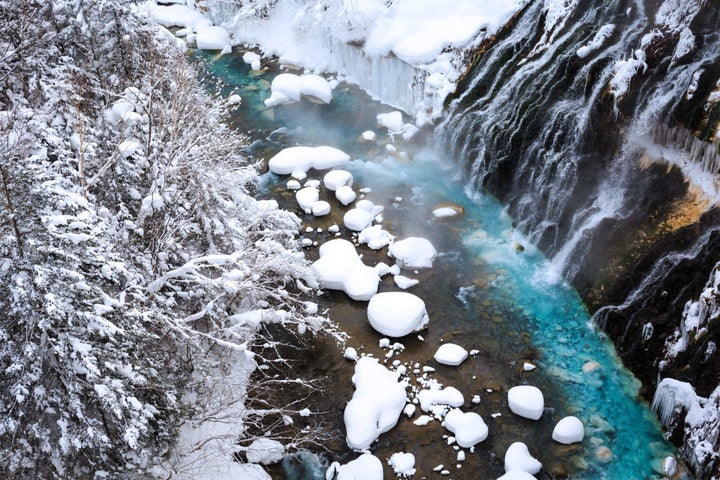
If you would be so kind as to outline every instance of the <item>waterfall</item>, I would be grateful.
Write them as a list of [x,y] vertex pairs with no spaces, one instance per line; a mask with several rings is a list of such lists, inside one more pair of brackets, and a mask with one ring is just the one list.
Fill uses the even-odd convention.
[[[710,396],[720,380],[717,327],[697,334],[698,341],[675,356],[666,340],[682,334],[683,312],[688,301],[698,298],[713,267],[720,261],[720,167],[718,123],[720,116],[720,13],[715,2],[696,0],[635,1],[549,0],[534,2],[471,68],[437,132],[437,139],[463,169],[471,188],[488,190],[506,204],[516,226],[547,254],[552,270],[572,282],[596,312],[595,321],[612,337],[622,358],[652,394],[658,381],[658,363],[663,376],[690,383],[700,396]],[[701,461],[689,453],[697,435],[720,429],[716,416],[706,428],[676,432],[685,444],[682,451],[698,473],[720,475],[710,456]],[[696,138],[698,132],[710,141]]]
[[[559,32],[557,19],[550,15],[554,1],[535,2],[519,20],[514,29],[491,48],[468,76],[473,79],[453,103],[440,131],[453,156],[464,165],[474,188],[486,188],[506,202],[519,227],[550,256],[554,267],[567,278],[575,281],[588,255],[594,255],[602,246],[608,226],[646,216],[643,206],[651,192],[637,190],[645,174],[639,161],[653,139],[651,132],[665,121],[686,92],[694,74],[718,57],[719,44],[716,33],[709,33],[692,57],[681,64],[669,65],[677,49],[666,51],[666,57],[658,58],[658,29],[668,22],[644,10],[642,1],[579,2]],[[675,31],[693,20],[691,8],[688,17],[678,21]],[[680,36],[668,33],[662,42],[678,42]],[[533,38],[550,39],[549,43],[533,43]],[[639,53],[644,46],[651,54]],[[718,159],[702,160],[709,164]]]

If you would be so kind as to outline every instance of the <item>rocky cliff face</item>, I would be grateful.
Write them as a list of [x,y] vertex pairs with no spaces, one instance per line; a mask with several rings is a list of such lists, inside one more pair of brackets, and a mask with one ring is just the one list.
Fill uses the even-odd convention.
[[[720,379],[716,301],[715,268],[720,259],[720,217],[717,184],[720,162],[717,141],[720,106],[720,13],[716,5],[700,0],[631,1],[548,0],[531,3],[516,22],[483,51],[460,85],[460,93],[449,105],[450,116],[440,128],[448,146],[463,165],[476,188],[488,189],[508,205],[517,226],[540,245],[557,268],[578,288],[601,325],[613,339],[623,359],[644,383],[643,394],[651,399],[661,378],[669,377],[688,384],[703,406],[713,405]],[[689,408],[680,402],[663,420],[700,478],[720,478],[720,468],[714,454],[694,455],[700,438],[707,443],[700,451],[717,452],[717,415],[684,421]]]

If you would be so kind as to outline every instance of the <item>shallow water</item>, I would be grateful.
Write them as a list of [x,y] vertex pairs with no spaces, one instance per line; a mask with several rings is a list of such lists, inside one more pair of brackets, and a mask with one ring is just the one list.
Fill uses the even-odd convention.
[[[457,452],[442,437],[448,434],[436,421],[421,428],[404,418],[373,446],[373,453],[384,461],[394,452],[405,451],[416,454],[416,478],[440,476],[431,470],[440,463],[451,472],[447,478],[493,479],[503,474],[504,451],[513,441],[523,441],[544,467],[538,478],[617,479],[661,478],[661,459],[673,453],[647,403],[637,398],[638,382],[621,366],[610,342],[592,328],[589,315],[575,291],[557,279],[545,258],[512,228],[512,221],[492,196],[467,193],[452,161],[433,149],[395,143],[407,156],[385,154],[384,145],[391,141],[374,122],[377,113],[391,111],[350,86],[339,85],[329,106],[304,102],[267,111],[261,101],[268,96],[272,72],[259,76],[249,71],[238,54],[213,59],[209,69],[225,82],[222,93],[238,92],[244,103],[236,109],[233,124],[255,140],[246,153],[266,159],[285,146],[326,144],[343,149],[355,159],[347,169],[355,175],[355,186],[373,189],[365,197],[385,207],[383,227],[400,238],[414,235],[429,238],[441,253],[432,270],[402,273],[422,281],[408,291],[424,299],[431,321],[421,338],[411,335],[400,340],[406,348],[387,361],[434,366],[433,378],[464,393],[466,401],[463,410],[479,412],[490,428],[490,436],[461,462],[456,461]],[[351,335],[347,345],[382,359],[388,351],[377,347],[380,336],[367,325],[364,302],[353,302],[340,292],[326,292],[320,300],[332,319]],[[301,235],[320,242],[329,238],[327,226],[340,222],[344,209],[332,198],[333,216],[318,220],[297,210],[292,193],[283,189],[287,179],[264,173],[262,194],[271,195],[304,219]],[[352,365],[337,351],[335,366],[325,366],[333,386],[317,406],[341,422],[343,406],[352,395]],[[514,416],[507,407],[506,390],[517,384],[537,385],[545,395],[546,411],[538,422]],[[580,417],[586,426],[586,438],[580,445],[566,446],[550,441],[552,429],[559,419],[570,414]],[[480,352],[457,368],[439,365],[431,358],[441,341],[451,341]],[[432,208],[447,201],[464,207],[463,217],[441,220],[432,218]],[[366,265],[393,261],[384,253],[361,248]],[[334,458],[344,462],[356,456],[343,446],[328,446]],[[378,132],[378,142],[369,143],[358,140],[362,132],[371,129]],[[398,290],[387,276],[382,282],[381,291]],[[539,368],[525,373],[522,363],[531,362]],[[322,232],[305,233],[305,226],[322,227]],[[310,259],[317,255],[315,247],[306,251]],[[480,404],[469,402],[473,395],[480,395]],[[310,172],[309,178],[322,178],[322,173]],[[395,475],[386,465],[385,478]],[[343,228],[343,238],[351,238]]]

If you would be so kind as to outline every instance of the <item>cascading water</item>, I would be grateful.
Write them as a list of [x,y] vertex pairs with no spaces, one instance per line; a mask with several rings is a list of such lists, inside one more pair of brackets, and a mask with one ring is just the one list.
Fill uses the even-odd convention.
[[[609,332],[624,360],[652,393],[656,382],[658,361],[662,360],[666,338],[672,339],[687,301],[697,298],[713,266],[720,260],[720,220],[716,211],[718,144],[696,139],[691,130],[711,139],[717,135],[717,105],[720,50],[720,12],[715,3],[701,0],[633,1],[548,1],[531,3],[512,27],[487,50],[468,73],[438,132],[443,144],[464,167],[474,189],[487,189],[506,203],[517,227],[546,252],[556,273],[572,281],[593,309],[600,308],[595,320]],[[660,363],[661,373],[692,383],[701,395],[708,395],[720,381],[716,348],[717,334],[710,330],[694,352]],[[712,462],[700,470],[705,475],[718,474]]]

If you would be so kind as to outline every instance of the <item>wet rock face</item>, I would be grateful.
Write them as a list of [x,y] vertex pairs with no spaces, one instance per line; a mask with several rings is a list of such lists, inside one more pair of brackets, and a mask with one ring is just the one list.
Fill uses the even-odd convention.
[[[707,396],[714,390],[720,378],[719,359],[717,353],[707,355],[709,343],[720,341],[720,331],[716,328],[708,327],[708,332],[673,359],[668,359],[665,355],[666,340],[675,334],[687,302],[698,297],[703,290],[710,273],[720,258],[720,231],[707,233],[720,227],[720,211],[715,209],[702,216],[700,221],[660,240],[640,258],[624,278],[618,280],[607,292],[608,306],[599,309],[596,315],[596,322],[610,335],[624,361],[642,381],[646,389],[645,396],[651,400],[658,374],[658,363],[665,360],[662,375],[691,383],[699,396]],[[708,235],[706,245],[692,257],[682,258],[673,266],[669,257],[679,256],[689,245],[694,245],[703,234]],[[647,283],[641,294],[632,292],[643,282]],[[663,260],[667,263],[667,269],[656,271]]]

